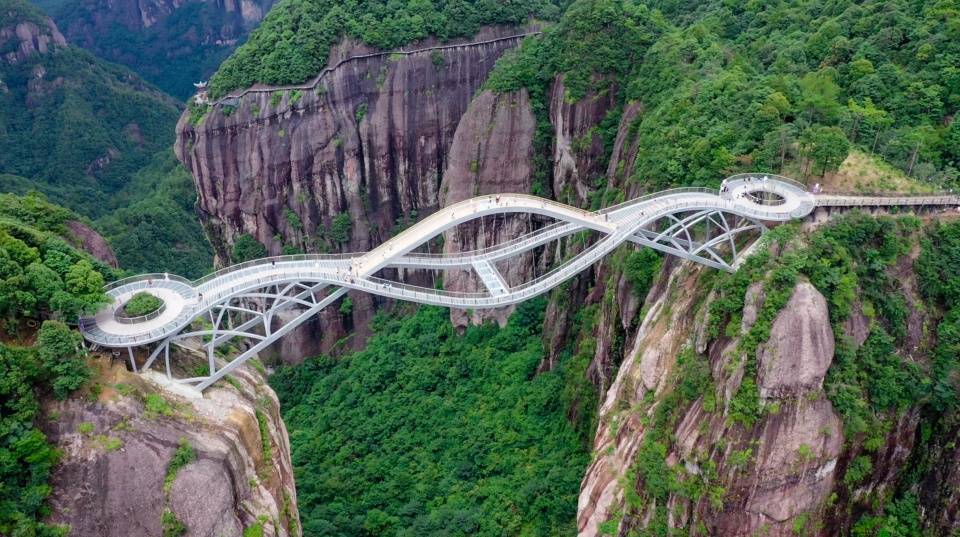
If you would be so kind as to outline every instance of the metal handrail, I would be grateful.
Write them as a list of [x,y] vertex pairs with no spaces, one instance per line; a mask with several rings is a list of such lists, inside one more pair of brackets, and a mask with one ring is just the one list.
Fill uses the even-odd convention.
[[[720,195],[715,188],[685,187],[647,194],[594,212],[526,194],[485,195],[457,202],[427,216],[401,233],[366,253],[300,254],[268,257],[231,265],[192,281],[177,276],[153,274],[125,278],[108,286],[111,296],[117,297],[137,289],[160,286],[174,290],[184,298],[183,309],[171,320],[151,329],[131,335],[115,335],[103,332],[91,318],[81,319],[81,325],[91,340],[106,343],[137,344],[178,332],[196,316],[227,297],[252,290],[299,281],[313,281],[372,291],[389,296],[430,297],[430,302],[456,307],[491,306],[516,302],[546,291],[611,251],[645,225],[666,215],[690,209],[726,211],[756,220],[782,221],[808,214],[816,200],[793,181],[781,181],[773,175],[774,182],[761,182],[762,188],[794,196],[789,209],[775,210]],[[374,270],[405,259],[436,259],[494,261],[496,256],[510,255],[580,230],[590,228],[601,230],[606,236],[542,275],[514,287],[506,285],[496,293],[438,290],[373,277]],[[429,254],[408,252],[432,236],[467,220],[488,214],[516,212],[538,213],[562,220],[498,245],[454,254]]]
[[168,280],[180,282],[192,287],[193,283],[188,279],[174,274],[164,273],[149,273],[147,274],[135,275],[111,282],[105,285],[104,290],[108,291],[126,284],[141,281],[148,281],[155,280],[159,281]]
[[439,50],[445,50],[463,47],[471,47],[524,38],[529,36],[540,35],[541,31],[532,31],[514,35],[480,41],[439,45],[406,51],[402,49],[398,49],[351,56],[341,60],[331,67],[326,67],[311,80],[300,84],[278,85],[263,87],[249,87],[238,92],[234,91],[209,103],[212,106],[239,99],[251,93],[272,93],[281,91],[310,90],[315,89],[324,76],[345,64],[356,60],[394,55],[410,55]]
[[960,205],[960,196],[953,195],[929,196],[872,197],[868,196],[846,196],[827,194],[816,196],[816,206],[882,206],[905,205]]
[[125,305],[117,308],[114,313],[114,318],[122,324],[136,324],[148,321],[156,318],[163,314],[166,310],[166,301],[162,301],[161,305],[157,309],[150,313],[144,315],[133,317],[126,316],[121,314]]
[[809,187],[805,184],[787,177],[771,173],[751,172],[742,173],[727,177],[725,180],[728,182],[744,181],[748,179],[767,177],[767,178],[792,185],[803,191],[807,191]]

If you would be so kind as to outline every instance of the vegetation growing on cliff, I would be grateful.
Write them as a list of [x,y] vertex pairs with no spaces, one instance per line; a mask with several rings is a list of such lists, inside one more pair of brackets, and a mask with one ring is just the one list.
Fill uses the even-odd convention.
[[379,317],[366,349],[339,359],[320,356],[295,367],[281,369],[270,381],[280,397],[290,435],[304,533],[311,535],[543,535],[574,534],[573,523],[581,474],[588,461],[587,430],[576,430],[566,419],[571,404],[564,374],[571,362],[563,362],[551,372],[535,374],[544,352],[540,340],[544,303],[540,300],[520,305],[504,329],[489,325],[469,328],[460,336],[449,322],[447,309],[424,307],[408,318]]
[[90,377],[78,333],[56,319],[74,320],[77,314],[103,304],[106,298],[102,291],[104,277],[114,275],[111,270],[70,246],[61,236],[67,234],[63,223],[76,217],[70,211],[49,203],[38,196],[19,197],[3,193],[0,197],[0,311],[4,342],[0,344],[0,491],[0,535],[65,536],[65,529],[51,527],[40,522],[48,512],[44,503],[51,490],[46,481],[59,456],[36,425],[40,415],[39,396],[46,393],[62,399],[81,386]]
[[[960,172],[960,123],[951,120],[960,105],[960,71],[955,65],[960,49],[956,8],[948,4],[893,2],[788,3],[731,5],[724,2],[577,0],[568,8],[559,24],[500,59],[487,85],[498,92],[527,88],[536,102],[556,75],[563,75],[567,100],[583,99],[588,88],[599,94],[614,92],[618,103],[640,102],[644,110],[634,127],[641,148],[631,175],[651,188],[690,184],[712,185],[729,173],[744,169],[816,174],[836,169],[846,155],[849,144],[878,155],[917,178],[942,186],[956,186]],[[601,128],[592,135],[606,136]]]
[[61,318],[73,321],[80,313],[93,311],[107,300],[102,290],[105,279],[115,276],[114,271],[73,248],[62,238],[69,236],[64,225],[67,220],[76,219],[76,215],[35,195],[20,197],[4,193],[0,198],[0,316],[5,322],[7,332],[16,334],[21,319]]
[[[741,338],[741,351],[748,352],[744,378],[730,405],[731,418],[748,427],[753,425],[762,413],[755,380],[756,345],[745,345],[762,322],[772,295],[793,287],[771,286],[781,273],[807,279],[826,297],[837,348],[823,386],[844,425],[844,435],[856,456],[842,472],[843,498],[852,504],[874,502],[852,529],[852,535],[922,535],[916,493],[919,481],[930,477],[929,451],[935,446],[952,445],[960,402],[960,308],[960,286],[960,222],[932,224],[923,230],[917,217],[874,217],[853,213],[802,239],[791,238],[792,232],[777,232],[779,255],[767,253],[753,257],[738,273],[722,277],[711,311],[711,335],[738,336],[747,284],[766,275],[762,310],[749,334]],[[909,467],[897,477],[896,493],[882,498],[858,497],[851,494],[873,472],[872,458],[882,451],[889,428],[900,420],[900,413],[912,410],[920,417]],[[848,322],[854,315],[866,320],[868,333],[859,347],[850,339]],[[903,272],[918,242],[923,245],[913,265],[924,303],[909,288],[912,284]],[[910,312],[922,311],[936,326],[913,327],[914,333],[908,333]],[[916,333],[922,329],[936,330],[935,339],[928,333]],[[774,315],[783,305],[783,300],[775,300]],[[769,334],[769,325],[760,331]]]
[[[747,363],[743,382],[731,403],[732,419],[751,427],[760,416],[761,409],[755,381],[757,349],[769,336],[771,323],[788,300],[798,277],[805,277],[826,297],[836,338],[836,355],[825,381],[825,389],[835,408],[843,419],[847,435],[854,436],[876,428],[888,413],[928,401],[926,386],[936,382],[950,382],[957,363],[955,358],[949,369],[932,378],[915,363],[898,355],[897,346],[905,338],[907,309],[903,283],[890,275],[890,269],[917,239],[919,221],[913,217],[875,218],[856,213],[845,217],[806,238],[807,245],[775,256],[765,253],[753,257],[736,273],[723,278],[718,287],[718,297],[711,305],[710,334],[735,337],[739,334],[746,287],[754,281],[763,281],[765,298],[757,319],[747,334],[741,337],[739,349],[746,357]],[[853,313],[851,309],[856,301],[863,302],[870,325],[868,338],[857,349],[845,337],[843,324]],[[796,232],[796,228],[779,228],[771,237],[782,249]]]
[[[20,194],[36,191],[90,219],[111,243],[122,266],[133,271],[168,271],[196,277],[212,267],[212,254],[193,209],[196,193],[188,173],[174,161],[170,148],[179,111],[177,103],[124,68],[103,61],[76,47],[51,44],[46,52],[35,52],[20,61],[0,61],[0,116],[4,124],[0,140],[0,190]],[[5,52],[18,50],[21,41],[53,37],[45,18],[23,0],[1,0],[0,5],[5,32],[0,44]],[[39,25],[40,38],[12,31],[18,21],[29,21]]]
[[318,74],[326,65],[330,47],[346,35],[380,49],[392,49],[411,42],[431,37],[446,40],[474,35],[484,24],[520,24],[532,17],[555,19],[559,13],[558,3],[550,0],[524,0],[508,3],[485,0],[415,0],[409,3],[389,2],[382,0],[360,0],[343,3],[333,0],[281,0],[242,46],[224,62],[210,81],[210,95],[220,96],[234,89],[248,87],[256,83],[279,84],[303,82]]

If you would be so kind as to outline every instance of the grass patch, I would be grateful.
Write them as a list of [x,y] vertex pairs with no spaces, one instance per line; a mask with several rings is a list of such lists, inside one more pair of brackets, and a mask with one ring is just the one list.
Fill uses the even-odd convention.
[[187,529],[183,522],[182,523],[168,507],[163,512],[161,518],[163,537],[179,537],[186,533]]
[[145,411],[146,418],[155,419],[161,416],[169,417],[175,415],[175,410],[174,406],[159,394],[148,394],[144,397]]
[[176,449],[173,454],[167,468],[163,486],[165,493],[169,494],[170,490],[178,472],[196,459],[196,454],[194,449],[189,443],[186,438],[181,438]]

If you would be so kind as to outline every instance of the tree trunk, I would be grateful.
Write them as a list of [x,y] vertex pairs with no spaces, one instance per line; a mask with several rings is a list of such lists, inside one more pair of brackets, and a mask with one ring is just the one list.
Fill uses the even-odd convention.
[[910,176],[912,175],[912,170],[916,162],[920,145],[920,142],[917,142],[914,150],[912,153],[909,166],[908,165],[907,175]]

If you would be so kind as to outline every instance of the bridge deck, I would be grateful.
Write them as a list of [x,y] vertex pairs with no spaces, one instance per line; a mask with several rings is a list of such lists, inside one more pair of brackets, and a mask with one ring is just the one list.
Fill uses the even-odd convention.
[[[735,270],[743,256],[734,239],[738,233],[764,228],[762,222],[782,222],[806,216],[816,207],[960,206],[959,196],[865,196],[811,195],[803,185],[785,179],[754,174],[729,177],[722,192],[700,188],[679,188],[641,197],[595,212],[524,194],[505,194],[476,197],[442,208],[369,252],[328,255],[309,254],[268,258],[231,266],[193,282],[166,274],[143,275],[110,284],[106,291],[115,303],[80,323],[86,340],[109,347],[130,347],[175,338],[198,317],[232,309],[262,315],[266,333],[251,349],[259,349],[293,328],[286,325],[271,334],[271,314],[229,305],[234,298],[267,299],[285,298],[279,308],[299,304],[312,314],[353,288],[391,298],[466,309],[495,308],[523,301],[552,289],[592,265],[627,240],[720,269]],[[412,252],[435,236],[462,223],[490,214],[538,214],[558,221],[490,248],[449,254],[428,254]],[[585,229],[600,234],[589,246],[538,278],[509,287],[493,264]],[[487,289],[471,293],[419,287],[375,277],[376,272],[387,267],[443,270],[456,267],[474,269]],[[123,324],[116,319],[116,308],[142,289],[164,298],[166,308],[160,316],[134,324]],[[209,339],[211,367],[213,372],[213,346],[261,321],[252,318],[235,329],[218,331],[216,324]],[[728,245],[735,259],[729,263],[715,251],[718,245]],[[703,239],[693,239],[695,228],[715,229]],[[203,388],[225,373],[221,371],[200,381]],[[316,298],[317,289],[334,286],[326,298]],[[283,296],[292,288],[297,296]]]

